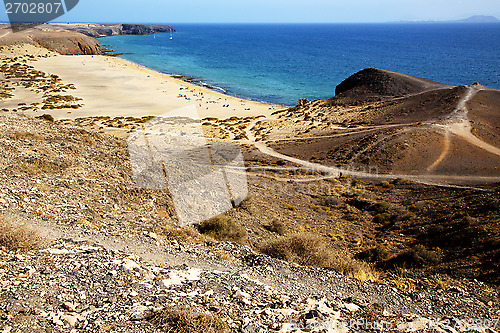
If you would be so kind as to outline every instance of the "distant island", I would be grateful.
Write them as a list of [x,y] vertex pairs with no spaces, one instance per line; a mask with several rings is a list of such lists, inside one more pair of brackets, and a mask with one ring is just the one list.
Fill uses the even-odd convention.
[[500,20],[493,16],[480,15],[476,15],[465,19],[457,20],[440,21],[436,20],[420,21],[400,21],[403,23],[499,23],[500,21]]
[[493,16],[475,15],[477,16],[472,16],[466,19],[456,21],[452,21],[450,22],[469,23],[496,23],[500,22],[500,20]]

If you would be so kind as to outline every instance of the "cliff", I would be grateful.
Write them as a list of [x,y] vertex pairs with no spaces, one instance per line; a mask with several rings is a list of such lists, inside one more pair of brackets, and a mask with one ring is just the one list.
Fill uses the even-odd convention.
[[125,35],[143,35],[168,32],[175,32],[175,30],[172,26],[166,25],[137,24],[107,24],[103,25],[97,24],[68,24],[59,26],[65,29],[78,32],[85,35],[96,38],[108,36]]
[[166,25],[118,24],[112,25],[86,24],[46,24],[31,28],[31,29],[13,33],[7,24],[2,24],[0,27],[0,46],[5,45],[16,45],[29,44],[39,46],[63,55],[98,55],[106,53],[106,49],[95,38],[108,36],[123,35],[141,35],[165,32],[174,32],[173,27]]

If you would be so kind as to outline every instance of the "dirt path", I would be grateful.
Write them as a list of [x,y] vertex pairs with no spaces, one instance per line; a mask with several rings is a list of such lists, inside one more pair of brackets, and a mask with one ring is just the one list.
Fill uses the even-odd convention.
[[[245,132],[249,140],[239,141],[234,142],[252,144],[263,154],[270,156],[296,164],[307,169],[326,174],[326,177],[352,176],[354,177],[374,179],[387,180],[398,178],[402,178],[428,185],[434,185],[457,188],[468,188],[477,189],[473,187],[450,185],[447,182],[462,181],[485,182],[495,182],[500,181],[500,177],[463,176],[443,175],[419,175],[397,174],[382,174],[358,171],[327,166],[320,164],[307,161],[282,154],[267,146],[266,142],[260,141],[255,141],[255,137],[252,132],[252,129],[260,119],[252,122],[245,128]],[[447,129],[445,133],[445,139],[441,156],[430,167],[431,170],[441,163],[448,153],[450,142],[450,133],[454,133],[447,124]],[[476,93],[468,92],[459,102],[456,110],[457,114],[466,109],[466,104]],[[340,135],[348,135],[360,132],[341,133]],[[389,127],[402,126],[400,125],[387,125]],[[469,135],[475,138],[469,130]],[[488,144],[476,138],[478,140],[482,142],[487,146]],[[469,137],[468,140],[474,140]]]
[[438,158],[432,165],[427,168],[428,171],[431,172],[443,161],[448,154],[450,146],[450,131],[446,129],[445,130],[445,131],[442,145],[443,149],[440,156]]
[[480,91],[485,89],[469,86],[465,95],[460,99],[454,112],[450,120],[451,122],[445,125],[446,129],[453,134],[459,137],[469,143],[493,154],[500,156],[500,149],[480,139],[472,134],[472,126],[468,118],[468,112],[467,103]]
[[291,141],[295,141],[315,139],[319,139],[332,138],[346,136],[355,134],[366,133],[371,132],[376,130],[408,126],[413,124],[392,124],[390,125],[383,125],[364,127],[360,127],[360,130],[348,131],[350,132],[328,135],[320,136],[316,136],[300,137],[290,138],[276,139],[266,140],[266,142],[274,142]]

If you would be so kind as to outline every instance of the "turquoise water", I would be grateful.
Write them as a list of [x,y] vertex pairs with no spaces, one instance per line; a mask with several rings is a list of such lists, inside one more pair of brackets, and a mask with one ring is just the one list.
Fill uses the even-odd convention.
[[335,86],[355,72],[368,67],[387,69],[454,85],[463,85],[478,82],[484,85],[500,89],[500,24],[341,24],[319,25],[215,25],[178,24],[172,39],[169,34],[141,36],[119,36],[102,38],[100,42],[123,54],[123,58],[168,74],[182,75],[198,79],[215,88],[230,94],[255,100],[291,105],[296,104],[299,98],[324,99],[334,96]]

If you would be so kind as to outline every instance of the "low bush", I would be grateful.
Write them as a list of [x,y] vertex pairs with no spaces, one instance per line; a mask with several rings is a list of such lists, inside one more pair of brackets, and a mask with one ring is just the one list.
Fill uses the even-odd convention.
[[375,215],[373,220],[375,224],[376,223],[379,224],[385,227],[390,225],[393,221],[393,217],[391,214],[387,213],[380,213],[376,215]]
[[199,232],[220,241],[231,241],[241,243],[246,235],[246,231],[244,227],[240,225],[231,218],[225,215],[221,215],[202,222],[196,226]]
[[170,226],[163,226],[154,230],[159,235],[164,236],[170,240],[174,240],[178,242],[187,242],[192,241],[196,242],[201,236],[197,231],[197,230],[191,227],[183,228],[176,227]]
[[377,279],[378,276],[371,266],[366,263],[358,261],[352,257],[349,253],[335,249],[319,235],[308,233],[301,233],[288,236],[284,236],[266,243],[262,245],[259,249],[262,253],[278,259],[284,260],[306,266],[326,268],[333,268],[345,275],[363,281],[370,279]]
[[0,246],[9,251],[22,252],[39,249],[44,243],[44,239],[36,229],[20,218],[10,215],[0,216]]
[[389,258],[391,254],[387,251],[385,247],[379,245],[368,249],[361,252],[356,255],[356,258],[372,263],[375,263],[380,262]]
[[265,225],[264,228],[269,231],[275,233],[279,235],[283,235],[286,233],[286,229],[285,225],[281,222],[277,220],[272,220],[270,224],[269,225]]
[[397,255],[387,261],[384,265],[388,268],[395,268],[399,267],[404,268],[421,268],[427,266],[438,264],[441,260],[441,254],[439,250],[430,250],[426,249],[423,245],[418,244],[409,249],[401,252]]
[[220,318],[210,314],[201,314],[192,309],[185,307],[179,307],[175,308],[171,307],[167,307],[159,311],[154,312],[150,318],[150,321],[166,332],[177,333],[190,333],[194,332],[213,333],[221,333],[230,332],[229,326],[223,321]]

